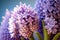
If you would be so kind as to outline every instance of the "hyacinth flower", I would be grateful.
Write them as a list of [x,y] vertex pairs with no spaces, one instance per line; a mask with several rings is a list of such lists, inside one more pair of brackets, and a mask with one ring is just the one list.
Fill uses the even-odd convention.
[[[47,31],[47,32],[50,36],[50,40],[60,40],[59,38],[60,36],[59,30],[59,26],[57,24],[57,20],[56,22],[54,18],[53,17],[53,16],[48,17],[50,16],[46,16],[44,20],[45,24],[45,28]],[[54,35],[55,35],[55,36],[54,37]]]
[[39,25],[40,29],[38,31],[40,30],[40,32],[43,36],[43,31],[42,33],[43,30],[42,25],[42,21],[45,17],[46,13],[46,9],[47,10],[44,3],[44,0],[36,0],[35,7],[36,12],[37,10],[39,21]]
[[[56,15],[53,16],[53,14],[52,14],[53,12],[51,12],[51,10],[48,10],[50,7],[48,5],[50,4],[50,1],[52,1],[54,3],[54,0],[53,1],[52,0],[39,0],[37,1],[37,7],[36,7],[36,11],[34,9],[30,7],[30,5],[27,6],[26,4],[22,4],[21,2],[19,6],[17,4],[16,7],[15,6],[13,11],[8,11],[8,10],[6,10],[7,13],[6,13],[6,16],[3,17],[3,20],[1,24],[1,29],[0,30],[2,30],[0,31],[0,34],[2,37],[0,37],[1,40],[25,40],[25,39],[34,40],[33,33],[35,33],[38,38],[38,40],[43,40],[44,39],[44,40],[50,40],[49,38],[49,34],[51,36],[50,34],[56,34],[55,36],[53,37],[53,39],[51,39],[51,40],[57,40],[59,36],[60,37],[60,33],[57,33],[58,30],[56,29],[57,27],[58,26],[59,29],[59,25],[56,25],[57,21],[56,21],[56,18],[54,18]],[[38,27],[44,27],[42,28],[42,32],[43,32],[43,37],[40,35],[39,30],[41,30],[41,28]],[[60,18],[60,16],[58,15],[58,18],[57,19],[59,19]],[[46,5],[45,3],[47,3]],[[5,32],[4,30],[6,30]],[[50,15],[49,12],[50,12]],[[51,14],[51,17],[50,17]],[[60,24],[58,23],[58,24]],[[38,29],[40,29],[38,30]],[[42,38],[44,38],[42,39]],[[55,0],[56,1],[56,0]],[[58,3],[59,4],[59,3]],[[55,8],[56,8],[56,7]],[[52,8],[51,8],[52,9]],[[54,9],[53,9],[54,10]],[[49,16],[49,17],[48,17]],[[1,32],[2,31],[2,32]],[[57,34],[56,33],[57,33]],[[4,37],[4,38],[3,38]]]
[[2,17],[3,19],[2,23],[1,21],[0,32],[0,40],[14,40],[10,38],[10,34],[8,30],[8,22],[10,17],[10,13],[8,9],[6,9],[6,13],[5,16]]
[[[60,16],[59,16],[60,14],[59,12],[60,12],[60,0],[36,0],[35,8],[38,13],[39,16],[39,20],[40,20],[40,27],[44,25],[41,24],[41,20],[44,19],[44,22],[45,22],[45,28],[47,29],[47,28],[50,28],[47,30],[48,31],[48,34],[52,33],[53,34],[55,35],[57,32],[60,32],[59,30],[60,30],[60,27],[59,27],[59,19],[60,19]],[[52,16],[53,17],[53,19],[50,16]],[[49,22],[46,21],[48,20]],[[47,15],[48,17],[46,17]],[[50,21],[52,21],[51,23]],[[53,31],[51,29],[53,29]],[[54,22],[52,23],[52,22]],[[56,24],[58,24],[56,25]],[[53,39],[51,38],[51,39]],[[51,20],[50,19],[51,19]],[[49,22],[50,22],[50,23]],[[47,23],[47,24],[46,24]],[[51,36],[52,36],[52,35]]]
[[[35,20],[38,20],[37,17],[36,12],[33,12],[33,11],[30,7],[28,8],[29,7],[24,4],[20,4],[20,6],[15,7],[13,13],[11,14],[11,18],[9,18],[9,29],[8,27],[10,34],[11,32],[11,37],[15,36],[16,32],[16,29],[19,33],[19,35],[24,37],[25,38],[29,38],[32,34],[33,31],[34,33],[34,29],[35,31],[38,27],[37,28],[38,25],[32,22],[35,21],[37,22],[35,23],[39,23]],[[34,18],[35,16],[36,18]],[[34,25],[33,26],[33,24],[34,24]],[[34,28],[35,26],[35,29]]]
[[[56,22],[55,19],[53,19],[52,15],[51,17],[47,17],[47,15],[44,20],[46,25],[45,26],[46,30],[47,29],[49,35],[52,31],[53,32],[52,28],[54,27]],[[55,31],[57,31],[56,29]],[[54,33],[55,33],[55,32],[54,31]]]
[[47,14],[47,11],[49,3],[48,1],[50,0],[36,0],[35,9],[38,13],[40,20],[43,20],[44,19],[46,14]]
[[[39,27],[38,27],[39,25],[38,15],[37,15],[37,12],[32,7],[30,7],[30,5],[27,6],[26,4],[22,4],[21,2],[19,6],[17,4],[16,7],[15,6],[13,11],[10,11],[7,9],[7,11],[6,11],[7,13],[6,13],[6,16],[3,17],[3,20],[1,24],[1,26],[2,28],[1,28],[2,30],[6,30],[6,32],[7,34],[4,33],[4,35],[6,35],[6,36],[3,36],[5,39],[3,39],[3,40],[24,40],[24,39],[34,40],[33,35],[34,32],[36,32],[36,33],[38,37],[41,37],[41,36],[38,36],[38,34],[40,35],[39,32],[37,32],[37,31]],[[4,32],[5,32],[5,31],[2,31],[1,35]],[[6,37],[8,37],[7,39]],[[2,40],[2,37],[1,40]],[[8,32],[8,33],[7,32]],[[42,38],[41,38],[42,39]]]
[[[50,14],[50,15],[48,15],[48,18],[50,18],[49,20],[51,19],[51,15],[53,20],[51,20],[50,25],[52,28],[50,28],[50,31],[48,30],[48,32],[50,34],[51,37],[50,37],[50,39],[54,38],[54,40],[56,39],[56,40],[58,40],[57,38],[59,38],[60,34],[59,32],[60,32],[60,26],[59,26],[59,23],[60,23],[59,20],[60,20],[60,16],[59,15],[60,13],[57,13],[57,14]],[[51,24],[54,24],[54,26],[51,26]],[[47,28],[50,26],[47,26]],[[55,20],[53,21],[53,20]],[[56,21],[54,22],[54,21]],[[52,23],[51,23],[52,22]],[[48,24],[48,23],[47,23]],[[56,35],[56,36],[55,35]],[[55,36],[55,37],[54,37]],[[60,40],[60,39],[59,40]]]
[[60,12],[60,0],[37,0],[36,3],[35,7],[36,5],[35,9],[36,7],[36,9],[43,19],[43,17],[44,15],[43,16],[41,15],[46,13],[47,14],[53,13],[54,14],[55,14]]
[[[32,37],[33,33],[38,30],[39,26],[38,28],[39,22],[37,12],[28,5],[27,7],[26,4],[20,4],[20,6],[16,6],[14,9],[14,11],[12,11],[11,18],[9,20],[9,29],[8,27],[10,34],[11,32],[11,37],[15,37],[16,33],[17,33],[16,30],[18,30],[19,37],[20,36],[22,36],[27,39],[28,38],[30,40],[34,40]],[[36,34],[39,38],[40,39],[41,38],[42,40],[42,38],[38,32],[36,32]],[[12,26],[12,24],[13,24],[13,25]]]
[[[42,25],[43,25],[43,35],[44,35],[44,40],[60,40],[60,32],[58,32],[58,30],[57,30],[57,26],[55,25],[56,23],[55,19],[54,20],[52,16],[51,17],[47,17],[47,15],[44,20],[42,20]],[[55,34],[55,36],[51,36],[51,34]],[[58,32],[58,33],[57,33]],[[52,37],[52,38],[51,37]]]
[[60,1],[58,0],[36,0],[35,7],[36,12],[37,11],[39,16],[39,20],[41,20],[45,18],[45,15],[48,15],[52,13],[53,14],[59,13],[60,11]]
[[[60,1],[58,0],[36,0],[35,7],[36,12],[37,11],[39,16],[39,20],[43,20],[45,18],[45,14],[46,16],[48,13],[48,15],[52,13],[55,14],[60,12]],[[41,24],[41,21],[40,22]],[[40,26],[41,26],[41,25],[40,24]]]

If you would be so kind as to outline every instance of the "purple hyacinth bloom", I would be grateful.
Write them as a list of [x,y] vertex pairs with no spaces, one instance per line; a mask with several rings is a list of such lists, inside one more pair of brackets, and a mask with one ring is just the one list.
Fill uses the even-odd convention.
[[[31,7],[30,6],[29,4],[28,6],[25,4],[20,3],[19,7],[17,4],[16,7],[14,7],[13,11],[9,11],[7,8],[6,13],[6,14],[3,18],[3,20],[1,24],[1,29],[2,33],[1,31],[2,36],[1,34],[1,40],[14,40],[17,39],[15,40],[19,40],[21,36],[25,38],[26,39],[27,39],[31,36],[32,36],[33,33],[38,30],[38,24],[39,24],[37,12]],[[12,38],[16,38],[14,39]],[[4,37],[4,38],[3,39],[3,37]]]
[[48,1],[46,0],[36,0],[36,3],[35,8],[38,13],[40,20],[44,19],[47,9],[47,4],[43,3]]
[[[8,29],[12,39],[12,37],[16,37],[16,34],[18,33],[20,37],[21,36],[22,36],[27,39],[28,38],[32,35],[32,33],[38,29],[38,17],[37,12],[28,5],[27,7],[26,4],[24,4],[20,3],[20,6],[17,5],[12,12],[11,17],[9,19],[9,23],[8,21],[9,27]],[[17,31],[18,31],[18,32],[17,32]]]
[[[46,24],[45,27],[47,30],[48,34],[52,33],[52,32],[56,33],[58,31],[53,27],[55,27],[56,22],[54,18],[51,16],[52,17],[48,17],[46,16],[44,20],[45,24]],[[54,28],[54,31],[53,29]]]
[[35,6],[36,9],[39,14],[40,14],[40,15],[42,19],[45,13],[47,14],[51,13],[55,14],[60,12],[60,0],[37,0],[36,2],[36,6],[35,4],[36,8]]
[[8,22],[10,17],[10,13],[8,9],[6,9],[6,13],[4,17],[3,16],[3,21],[1,23],[0,34],[0,40],[15,40],[13,39],[10,38],[10,34],[8,30],[8,25],[9,27]]
[[[42,23],[41,25],[42,22],[41,21],[46,18],[45,17],[47,14],[49,16],[50,14],[54,14],[50,16],[56,15],[60,13],[60,0],[36,0],[35,8],[38,13],[40,22],[39,24],[41,29]],[[49,19],[50,19],[51,18],[49,18]],[[54,19],[55,19],[55,18],[54,17]]]

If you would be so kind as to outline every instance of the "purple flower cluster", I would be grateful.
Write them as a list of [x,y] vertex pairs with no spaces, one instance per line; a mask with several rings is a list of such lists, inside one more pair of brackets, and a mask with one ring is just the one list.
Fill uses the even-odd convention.
[[[45,19],[46,26],[45,24],[45,26],[47,30],[48,34],[50,34],[51,38],[49,39],[53,40],[52,39],[55,35],[56,34],[60,32],[60,13],[54,14],[52,13],[48,15]],[[51,17],[52,17],[52,18],[51,19]],[[47,20],[47,18],[48,18],[48,19]],[[50,22],[49,23],[49,21],[50,21]],[[51,23],[51,24],[50,25],[50,23]],[[53,25],[52,26],[52,24],[53,24]]]
[[[55,32],[56,31],[57,33],[57,30],[55,27],[56,26],[58,26],[55,24],[60,24],[58,22],[60,18],[59,13],[60,15],[60,0],[36,0],[36,3],[35,8],[38,13],[40,21],[40,25],[41,25],[41,21],[43,18],[46,24],[45,27],[47,27],[45,28],[49,30],[47,31],[51,30],[51,33],[53,28],[54,29],[56,29]],[[56,32],[53,33],[54,34]],[[46,16],[47,16],[47,17],[46,18]]]
[[5,16],[1,17],[3,18],[3,21],[1,23],[0,34],[0,40],[13,40],[10,38],[10,34],[8,30],[8,22],[10,17],[10,13],[8,9],[6,9],[6,13]]
[[56,23],[55,19],[53,19],[52,15],[51,17],[47,17],[47,15],[44,20],[45,24],[46,24],[45,27],[47,29],[48,33],[49,34],[53,32],[56,33],[55,31],[57,30],[53,31],[52,27],[53,28],[54,27]]
[[[43,29],[43,28],[40,28],[40,27],[42,27],[42,20],[44,20],[45,23],[45,28],[47,29],[48,34],[56,34],[57,33],[60,32],[60,1],[59,0],[38,0],[36,1],[35,9],[33,9],[32,7],[30,7],[30,5],[27,6],[26,4],[22,4],[21,2],[20,5],[16,5],[16,7],[14,7],[13,11],[10,11],[8,9],[6,10],[6,15],[3,17],[3,21],[1,22],[1,29],[0,29],[1,31],[0,31],[0,35],[1,37],[0,37],[0,40],[6,40],[7,39],[7,40],[15,40],[11,38],[17,38],[17,40],[18,40],[19,37],[21,36],[27,39],[27,38],[30,38],[32,36],[33,32],[37,31],[38,29],[39,28],[39,30]],[[39,26],[41,26],[39,27]],[[43,31],[43,30],[42,30]]]
[[0,40],[16,40],[14,39],[18,40],[19,37],[22,36],[27,39],[28,38],[31,36],[32,36],[33,32],[36,32],[34,31],[38,30],[38,16],[36,11],[29,6],[31,5],[26,6],[26,4],[24,4],[20,3],[19,7],[17,4],[13,11],[8,11],[10,10],[6,9],[6,13],[4,17],[3,15],[3,21],[1,22],[1,26],[0,31],[1,29],[0,33],[0,37],[1,35]]
[[17,34],[19,34],[19,36],[22,36],[27,39],[28,38],[32,35],[34,31],[38,30],[38,17],[37,12],[28,5],[27,7],[26,4],[24,4],[20,3],[20,6],[17,5],[11,13],[11,17],[9,19],[9,23],[8,21],[9,27],[8,29],[12,39],[12,37],[16,37]]
[[44,14],[54,13],[55,14],[60,12],[60,0],[37,0],[36,2],[36,6],[35,4],[36,8],[35,6],[36,9],[38,13],[39,13],[42,18],[43,18]]

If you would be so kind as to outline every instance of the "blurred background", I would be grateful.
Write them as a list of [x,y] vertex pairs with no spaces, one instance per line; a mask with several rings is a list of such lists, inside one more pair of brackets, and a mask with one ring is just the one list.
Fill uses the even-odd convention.
[[35,0],[0,0],[0,23],[1,25],[2,17],[3,15],[4,17],[6,9],[10,10],[11,12],[15,6],[20,4],[20,2],[25,3],[28,5],[28,4],[32,5],[30,6],[34,8]]

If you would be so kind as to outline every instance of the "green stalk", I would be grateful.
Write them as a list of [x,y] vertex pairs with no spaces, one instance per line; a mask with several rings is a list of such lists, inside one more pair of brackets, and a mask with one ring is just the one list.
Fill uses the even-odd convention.
[[45,29],[44,25],[44,21],[42,21],[43,31],[44,36],[44,40],[49,40],[49,36],[46,29]]
[[58,39],[60,36],[60,32],[56,34],[53,38],[53,40],[58,40]]
[[33,34],[29,39],[30,40],[34,40]]
[[38,40],[43,40],[42,37],[39,32],[36,32],[36,36],[38,37]]
[[21,40],[24,40],[23,36],[22,38],[21,36]]

